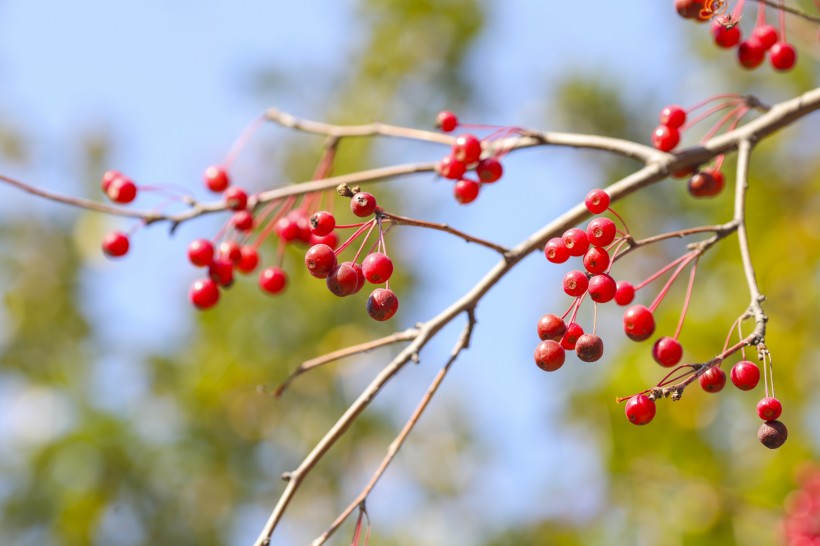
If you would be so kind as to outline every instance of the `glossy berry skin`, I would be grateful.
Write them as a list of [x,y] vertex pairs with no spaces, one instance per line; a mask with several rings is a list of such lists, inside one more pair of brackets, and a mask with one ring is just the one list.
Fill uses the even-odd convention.
[[635,289],[633,285],[627,281],[618,281],[616,284],[616,291],[614,299],[617,304],[623,306],[629,305],[634,299],[635,293]]
[[541,340],[549,340],[560,341],[567,329],[566,324],[563,319],[553,314],[544,314],[539,320],[537,324],[537,331],[538,335]]
[[285,243],[289,243],[297,241],[300,235],[300,230],[298,224],[286,216],[278,219],[274,227],[275,231],[281,240]]
[[772,420],[762,423],[758,430],[758,439],[764,446],[770,449],[776,449],[780,447],[786,442],[788,435],[788,431],[785,425],[781,422],[777,420]]
[[248,196],[244,189],[236,186],[228,187],[223,194],[223,197],[227,205],[231,210],[238,211],[243,210],[247,208]]
[[593,214],[600,214],[606,211],[609,207],[610,201],[610,197],[604,190],[598,189],[593,189],[585,196],[585,205],[589,212]]
[[254,226],[254,221],[253,216],[248,210],[242,210],[234,213],[233,217],[231,218],[231,222],[236,230],[243,232],[247,232],[252,230]]
[[465,163],[456,159],[452,156],[445,156],[439,163],[437,168],[440,175],[445,178],[454,180],[458,180],[462,178],[466,172],[467,169]]
[[616,283],[610,275],[604,273],[604,274],[595,275],[589,279],[587,290],[592,300],[597,303],[606,303],[615,298],[617,287]]
[[105,192],[109,199],[113,202],[121,204],[126,204],[131,202],[136,198],[137,192],[137,187],[131,179],[121,174],[119,176],[115,176],[106,186]]
[[578,324],[573,322],[568,325],[565,333],[560,341],[560,345],[566,350],[575,350],[576,344],[579,338],[584,335],[584,329]]
[[712,26],[712,35],[717,46],[726,49],[732,48],[738,45],[742,37],[742,33],[739,25],[735,25],[729,28],[717,22]]
[[782,412],[782,405],[778,399],[773,397],[765,397],[759,401],[756,407],[758,415],[760,418],[766,421],[778,419]]
[[553,340],[543,340],[536,348],[534,352],[534,359],[537,366],[541,369],[548,372],[555,371],[562,367],[565,361],[565,349],[557,342]]
[[452,132],[458,125],[458,119],[456,115],[452,112],[448,111],[442,111],[438,113],[436,120],[436,125],[441,131],[446,132]]
[[369,296],[366,307],[370,317],[378,321],[386,321],[393,317],[397,311],[399,303],[395,294],[392,290],[383,288],[377,288]]
[[769,51],[770,57],[770,61],[774,69],[781,71],[787,71],[793,68],[796,63],[797,57],[797,52],[793,45],[786,42],[776,42]]
[[765,50],[770,50],[778,41],[779,35],[775,27],[771,25],[765,24],[756,27],[752,32],[751,37],[759,41]]
[[352,262],[344,262],[334,267],[328,275],[326,279],[326,284],[330,292],[339,297],[344,297],[357,293],[361,287],[359,284],[359,273]]
[[325,279],[337,263],[337,258],[332,248],[324,244],[317,244],[309,248],[305,256],[305,264],[310,274],[315,277]]
[[456,201],[463,205],[471,203],[478,197],[480,189],[480,184],[475,181],[467,179],[463,179],[456,182],[453,192]]
[[228,188],[230,184],[230,179],[226,169],[221,166],[215,165],[207,168],[204,173],[204,182],[206,186],[210,191],[218,193],[222,192]]
[[121,172],[116,170],[109,170],[104,173],[101,182],[101,188],[104,193],[107,193],[109,187],[112,181],[117,178],[123,176]]
[[726,374],[721,368],[714,366],[702,374],[699,378],[700,385],[703,390],[710,393],[716,393],[722,390],[726,384]]
[[670,105],[663,108],[660,114],[659,119],[660,124],[677,130],[685,124],[687,117],[685,110],[677,105]]
[[238,264],[241,259],[242,254],[241,251],[241,247],[238,243],[231,241],[226,241],[221,243],[219,247],[218,256],[229,261],[234,265]]
[[744,360],[739,362],[733,366],[730,376],[733,384],[740,389],[746,391],[754,389],[758,384],[760,377],[760,371],[757,365],[753,362]]
[[589,242],[593,246],[600,247],[604,247],[612,243],[616,235],[617,228],[614,222],[608,218],[602,217],[592,219],[588,224],[586,231]]
[[580,296],[586,292],[588,287],[588,278],[581,270],[571,270],[563,277],[563,289],[565,293],[571,296],[576,297]]
[[655,402],[643,394],[638,394],[628,400],[625,407],[625,413],[630,422],[636,425],[645,425],[652,421],[656,413],[656,407]]
[[128,252],[130,245],[127,235],[119,231],[114,231],[107,234],[102,241],[102,249],[105,255],[111,258],[123,257]]
[[545,246],[544,255],[549,262],[558,264],[566,262],[569,258],[570,254],[562,238],[558,238],[557,237],[549,240]]
[[740,43],[737,50],[738,60],[741,66],[747,69],[753,69],[759,66],[764,61],[766,49],[758,39],[750,38]]
[[661,151],[668,152],[674,149],[680,143],[680,134],[678,129],[664,125],[660,125],[653,131],[651,140],[654,147]]
[[481,143],[474,135],[468,134],[463,134],[456,138],[455,143],[452,148],[452,154],[454,158],[469,166],[478,161],[481,155],[482,149]]
[[576,257],[583,256],[589,248],[589,241],[586,232],[578,228],[571,228],[565,232],[562,236],[565,245],[570,255]]
[[257,250],[251,246],[241,246],[241,257],[239,261],[236,265],[236,267],[241,273],[248,274],[255,270],[259,263],[259,255]]
[[503,167],[499,160],[494,157],[487,157],[487,158],[480,160],[475,169],[480,181],[486,183],[493,183],[499,180],[503,174]]
[[320,237],[313,235],[310,236],[308,244],[312,246],[318,244],[324,244],[334,249],[338,246],[339,242],[337,234],[333,232],[328,235],[323,237]]
[[676,366],[681,360],[683,353],[682,345],[675,339],[671,337],[661,337],[653,344],[652,355],[656,362],[662,366],[667,368]]
[[216,257],[211,263],[208,268],[208,277],[221,286],[228,288],[233,284],[234,280],[233,272],[234,264],[226,258],[220,257]]
[[198,309],[203,310],[213,307],[219,301],[220,293],[216,282],[209,278],[196,280],[192,285],[189,292],[189,298],[192,304]]
[[608,269],[611,262],[609,254],[604,248],[596,247],[591,247],[585,254],[583,260],[584,266],[587,271],[593,274],[604,274]]
[[359,192],[351,197],[350,205],[351,211],[355,216],[364,218],[373,214],[377,206],[376,198],[371,193],[365,192]]
[[695,20],[695,21],[702,22],[708,19],[701,16],[701,14],[704,8],[704,0],[675,0],[675,7],[678,14],[682,17]]
[[197,239],[190,243],[187,253],[189,261],[195,266],[200,267],[207,267],[212,262],[214,255],[214,248],[212,243],[206,239]]
[[575,346],[576,355],[577,355],[579,359],[585,362],[594,362],[598,360],[602,357],[604,351],[604,347],[602,339],[599,336],[591,334],[583,334],[578,339]]
[[272,295],[279,294],[285,289],[287,282],[287,277],[284,271],[278,267],[267,267],[260,273],[258,283],[261,290],[266,293]]
[[373,284],[381,284],[387,282],[391,276],[394,268],[392,261],[388,256],[380,252],[375,252],[368,255],[362,262],[362,269],[366,280]]
[[627,309],[623,317],[624,330],[627,336],[634,341],[642,341],[648,339],[654,333],[655,325],[653,314],[649,309],[642,305],[633,305]]
[[316,211],[310,218],[309,222],[311,234],[321,237],[329,235],[335,229],[336,221],[332,213],[325,211]]
[[712,168],[708,168],[694,174],[688,181],[688,190],[691,195],[695,197],[711,197],[719,194],[722,190],[725,184],[725,176],[719,171]]

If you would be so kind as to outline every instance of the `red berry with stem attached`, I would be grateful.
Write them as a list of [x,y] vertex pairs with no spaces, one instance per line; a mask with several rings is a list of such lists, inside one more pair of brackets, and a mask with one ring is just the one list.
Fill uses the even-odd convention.
[[671,337],[662,337],[657,340],[653,346],[652,353],[653,357],[657,363],[664,367],[675,367],[680,361],[683,354],[683,349],[681,344],[675,339]]
[[324,244],[317,244],[309,248],[305,256],[305,264],[310,274],[315,277],[320,278],[326,278],[330,272],[337,263],[337,258],[332,248]]
[[602,339],[599,336],[591,334],[584,334],[578,338],[575,347],[576,354],[581,361],[588,362],[594,362],[598,360],[602,357],[604,351],[604,347]]
[[670,127],[666,125],[660,125],[653,131],[651,140],[654,147],[664,152],[668,152],[674,149],[680,141],[680,134],[678,129]]
[[549,240],[545,246],[545,250],[544,251],[546,259],[552,263],[556,263],[557,264],[566,262],[570,256],[569,252],[562,238],[558,238],[556,237]]
[[218,302],[220,295],[219,289],[216,282],[209,278],[196,280],[192,285],[189,292],[189,299],[194,306],[201,310],[207,309],[213,307]]
[[610,275],[604,273],[604,274],[595,275],[590,278],[588,282],[588,288],[587,290],[592,300],[598,303],[606,303],[612,300],[616,294],[616,283]]
[[352,262],[344,262],[334,267],[328,275],[326,279],[326,283],[329,290],[336,296],[343,297],[351,295],[355,293],[360,289],[359,282],[359,273]]
[[127,235],[119,231],[112,231],[103,238],[102,245],[102,249],[105,255],[112,258],[122,257],[128,252],[130,245]]
[[534,352],[534,358],[536,365],[544,371],[551,372],[561,368],[565,361],[565,350],[559,343],[553,340],[543,340],[536,348]]
[[447,156],[441,159],[437,167],[440,175],[445,178],[454,180],[458,180],[462,178],[466,172],[467,169],[465,163],[456,159],[452,156]]
[[207,168],[204,173],[204,182],[207,188],[212,191],[217,193],[222,192],[228,188],[230,184],[230,179],[226,169],[222,166],[215,165]]
[[448,111],[442,111],[438,113],[436,120],[436,126],[444,132],[452,132],[458,125],[458,119],[456,115],[452,112]]
[[765,50],[769,50],[777,43],[779,35],[775,27],[771,25],[765,24],[756,27],[752,32],[751,38],[758,40]]
[[208,274],[211,279],[218,284],[226,288],[230,287],[233,283],[234,279],[233,273],[234,265],[231,261],[223,257],[217,257],[210,263],[208,270]]
[[191,242],[187,252],[189,260],[193,265],[200,267],[206,267],[212,262],[214,255],[214,248],[212,243],[206,239],[198,239]]
[[487,158],[480,160],[475,169],[478,176],[481,182],[489,183],[493,183],[499,180],[503,174],[503,169],[502,165],[498,159],[494,157],[487,157]]
[[[695,197],[707,197],[716,195],[722,190],[723,184],[723,175],[718,171],[711,171],[705,169],[694,174],[689,180],[687,185],[689,193]],[[712,173],[716,172],[721,176],[717,179]]]
[[386,255],[380,252],[375,252],[370,254],[363,260],[362,265],[363,274],[368,282],[375,284],[381,284],[387,282],[391,276],[394,268],[391,259]]
[[734,47],[740,42],[742,35],[739,25],[728,27],[716,21],[712,28],[712,34],[716,45],[722,48],[727,49]]
[[630,422],[636,425],[645,425],[652,421],[656,413],[656,403],[644,394],[638,394],[628,400],[625,407],[625,413]]
[[759,66],[764,61],[766,49],[760,41],[754,38],[750,38],[740,43],[737,50],[738,60],[741,66],[747,69],[753,69]]
[[233,264],[238,264],[241,259],[241,247],[238,243],[231,241],[225,241],[220,244],[218,253],[219,257],[223,258],[229,261]]
[[372,292],[367,301],[366,309],[370,317],[378,321],[384,321],[388,320],[394,316],[398,308],[399,302],[395,294],[392,290],[383,288],[377,288]]
[[774,397],[765,397],[759,401],[756,407],[758,415],[762,419],[767,421],[771,420],[775,420],[779,418],[782,412],[782,406],[779,400]]
[[280,293],[285,289],[287,282],[287,277],[285,273],[281,268],[272,266],[264,269],[259,276],[259,286],[262,291],[271,295]]
[[252,230],[254,226],[254,221],[253,216],[248,210],[242,210],[234,213],[233,217],[231,218],[231,222],[236,230],[243,232],[247,232]]
[[563,277],[563,289],[567,295],[576,297],[580,296],[586,292],[588,287],[588,279],[584,272],[577,270],[571,270]]
[[325,211],[317,211],[311,216],[309,221],[311,234],[322,237],[330,234],[335,229],[336,223],[335,218],[332,213]]
[[131,179],[119,173],[119,176],[115,176],[107,185],[105,192],[109,199],[114,202],[121,204],[126,204],[131,202],[136,198],[137,192],[137,187]]
[[617,229],[616,225],[611,219],[603,217],[593,218],[588,224],[586,231],[588,239],[591,245],[598,247],[604,247],[612,243],[616,235]]
[[350,206],[352,213],[358,217],[367,217],[373,214],[377,206],[376,198],[371,194],[367,192],[358,192],[351,197]]
[[560,341],[560,345],[567,350],[574,350],[577,342],[580,337],[584,335],[584,329],[578,324],[573,322],[567,325],[567,329]]
[[606,272],[610,265],[610,257],[608,253],[604,248],[596,247],[591,247],[585,254],[583,260],[584,266],[587,271],[593,274],[601,274]]
[[593,214],[600,214],[608,209],[610,202],[610,197],[604,190],[598,189],[593,189],[585,196],[585,207]]
[[754,389],[758,384],[760,377],[760,371],[757,365],[751,361],[743,360],[734,365],[731,371],[731,381],[739,389],[746,391]]
[[243,188],[235,186],[227,188],[223,194],[223,197],[228,207],[232,210],[237,211],[246,209],[247,207],[248,196]]
[[582,256],[586,253],[589,248],[589,241],[586,232],[578,228],[571,228],[564,232],[562,238],[567,249],[570,255],[575,257]]
[[544,314],[539,320],[537,324],[537,331],[538,335],[541,340],[549,340],[560,341],[566,331],[567,327],[563,319],[553,314]]
[[627,336],[634,341],[642,341],[648,338],[653,334],[655,327],[654,317],[651,311],[646,307],[642,305],[633,305],[627,309],[623,317],[624,330]]
[[787,439],[788,435],[788,431],[785,425],[781,422],[777,420],[771,420],[761,424],[758,430],[758,439],[764,446],[770,449],[776,449],[783,445]]
[[616,284],[616,292],[614,297],[616,304],[623,306],[629,305],[634,299],[635,293],[635,289],[633,285],[627,281],[618,281]]
[[797,57],[796,49],[790,44],[786,42],[779,42],[774,44],[770,50],[770,61],[773,67],[774,68],[779,71],[787,71],[793,68],[796,63]]
[[457,137],[452,149],[452,154],[454,158],[462,162],[466,165],[470,165],[478,161],[481,155],[482,149],[481,143],[474,135],[468,134],[464,134]]
[[716,366],[710,368],[699,377],[699,382],[702,389],[707,392],[714,393],[721,391],[724,387],[726,383],[726,374],[722,369]]
[[259,263],[259,255],[257,250],[251,246],[241,246],[241,257],[239,261],[236,265],[236,267],[241,273],[248,274],[255,270]]
[[461,204],[468,204],[476,200],[480,190],[480,183],[467,179],[462,179],[457,182],[454,187],[454,198]]
[[660,124],[677,130],[685,124],[687,117],[686,111],[682,108],[676,105],[670,105],[663,108],[660,114],[659,119]]

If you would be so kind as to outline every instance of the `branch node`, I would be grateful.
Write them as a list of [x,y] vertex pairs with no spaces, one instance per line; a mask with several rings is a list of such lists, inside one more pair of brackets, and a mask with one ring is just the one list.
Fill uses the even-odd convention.
[[293,476],[292,472],[288,471],[281,473],[281,479],[286,482],[289,482],[293,477]]

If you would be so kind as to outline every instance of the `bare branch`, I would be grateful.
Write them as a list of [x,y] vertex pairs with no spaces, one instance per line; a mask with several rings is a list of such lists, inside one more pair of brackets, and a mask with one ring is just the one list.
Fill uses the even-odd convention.
[[430,222],[419,220],[382,211],[380,214],[386,219],[391,221],[394,225],[405,225],[421,227],[445,232],[461,238],[468,242],[477,244],[491,249],[503,255],[509,252],[507,248],[489,241],[475,237],[452,227],[447,224]]
[[807,21],[820,24],[820,17],[813,16],[797,8],[789,6],[784,3],[771,0],[754,0],[754,1],[785,12],[798,17]]

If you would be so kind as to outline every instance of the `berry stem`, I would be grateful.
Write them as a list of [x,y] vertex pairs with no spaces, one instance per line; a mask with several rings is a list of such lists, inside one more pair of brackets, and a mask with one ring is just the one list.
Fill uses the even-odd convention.
[[738,107],[736,106],[743,103],[743,99],[738,99],[736,100],[730,100],[722,104],[716,105],[706,111],[691,119],[681,130],[686,130],[699,123],[717,112],[733,106]]
[[[349,246],[353,241],[359,237],[363,231],[369,227],[371,231],[376,221],[372,219],[362,224],[344,243],[343,243],[334,251],[337,256]],[[356,256],[353,261],[354,263],[357,260],[359,253],[357,252]],[[367,238],[366,237],[363,243],[366,242]],[[370,232],[368,231],[368,237]],[[361,247],[359,251],[361,251]]]
[[691,253],[687,253],[674,260],[640,283],[635,286],[635,290],[636,292],[642,288],[655,280],[659,277],[691,256]]
[[[368,222],[369,226],[361,244],[354,257],[352,261],[356,263],[376,224],[376,218]],[[355,233],[349,240],[351,240],[364,229],[364,225],[361,229]],[[337,255],[341,252],[342,248],[337,250]]]
[[615,210],[610,207],[606,210],[608,211],[612,214],[619,220],[623,227],[624,231],[624,235],[628,236],[630,232],[628,227],[625,221]]
[[764,3],[759,3],[758,6],[757,22],[757,26],[761,26],[766,24],[765,10],[766,6]]
[[246,145],[250,139],[258,129],[266,120],[265,115],[261,115],[256,118],[244,129],[240,135],[232,145],[226,157],[223,165],[226,170],[230,169],[230,168]]
[[697,256],[694,260],[690,273],[687,289],[681,313],[678,324],[673,337],[676,341],[678,339],[683,325],[690,301],[699,260]]
[[657,307],[665,297],[674,282],[682,271],[688,264],[691,261],[696,258],[696,255],[690,253],[683,256],[687,259],[683,260],[669,278],[664,286],[658,294],[655,299],[649,307],[649,310],[654,313]]

